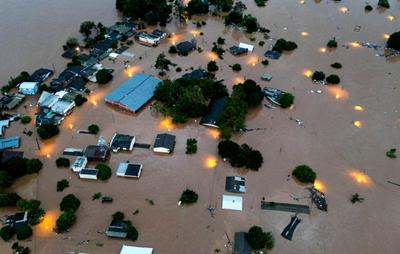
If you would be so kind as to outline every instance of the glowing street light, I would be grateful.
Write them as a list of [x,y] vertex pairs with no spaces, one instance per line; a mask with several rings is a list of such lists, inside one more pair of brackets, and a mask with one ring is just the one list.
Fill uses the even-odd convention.
[[362,122],[358,120],[354,121],[353,120],[353,125],[358,128],[362,128],[363,126]]
[[354,108],[356,111],[364,111],[364,108],[363,107],[359,105],[355,105]]
[[326,187],[324,183],[321,180],[317,179],[316,179],[314,183],[314,188],[318,190],[319,191],[324,192],[326,191]]
[[205,167],[208,168],[215,168],[217,165],[217,160],[215,156],[208,156],[205,161]]
[[304,31],[300,33],[301,35],[301,36],[305,37],[309,36],[309,33]]
[[349,11],[347,7],[345,6],[339,8],[340,12],[345,13],[347,13]]
[[308,69],[308,70],[303,71],[303,75],[306,77],[310,78],[313,74],[313,71]]
[[319,52],[324,53],[326,53],[327,49],[325,47],[321,47],[320,49],[319,47]]
[[383,34],[383,38],[385,39],[389,39],[390,37],[390,35],[388,34]]
[[396,18],[396,16],[390,15],[388,15],[387,18],[389,21],[394,21]]

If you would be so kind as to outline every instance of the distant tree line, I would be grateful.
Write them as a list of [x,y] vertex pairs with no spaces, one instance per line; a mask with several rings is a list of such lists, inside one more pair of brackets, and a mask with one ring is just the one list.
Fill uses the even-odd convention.
[[155,25],[159,23],[160,25],[165,26],[172,12],[172,8],[166,0],[116,0],[116,9],[121,12],[124,16],[133,18],[135,20],[141,20],[145,22],[150,25]]
[[27,158],[13,157],[4,163],[0,165],[0,188],[6,188],[11,186],[15,179],[19,178],[27,174],[37,173],[41,170],[43,165],[41,161],[35,158],[31,159]]
[[24,71],[23,71],[16,77],[15,78],[11,77],[10,78],[7,85],[6,85],[1,88],[1,92],[4,93],[8,92],[12,89],[14,88],[19,84],[23,82],[29,81],[30,77],[30,75],[28,72]]

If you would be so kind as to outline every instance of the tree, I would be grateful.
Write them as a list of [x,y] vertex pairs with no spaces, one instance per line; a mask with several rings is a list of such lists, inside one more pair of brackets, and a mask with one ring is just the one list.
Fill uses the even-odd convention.
[[248,79],[242,84],[235,85],[233,88],[234,93],[238,96],[240,97],[240,99],[247,103],[248,107],[254,107],[260,105],[264,97],[264,95],[260,86],[254,81],[250,79]]
[[98,132],[100,131],[99,125],[98,127],[96,124],[90,124],[92,125],[88,126],[88,130],[90,133],[95,135],[99,133]]
[[247,152],[246,155],[246,161],[245,167],[251,170],[258,171],[258,169],[262,166],[263,162],[263,157],[261,153],[257,150],[253,150],[253,149],[247,146],[246,149],[246,151],[243,147],[242,150],[244,150]]
[[250,14],[246,15],[244,15],[243,18],[242,23],[245,28],[246,28],[246,32],[251,33],[256,32],[258,30],[259,26],[257,19]]
[[233,10],[224,18],[224,22],[226,26],[231,25],[237,25],[241,24],[243,20],[243,16],[242,12],[236,11],[238,10]]
[[17,208],[23,211],[29,210],[30,206],[30,202],[29,201],[24,199],[20,199],[16,204]]
[[292,175],[299,181],[303,183],[314,183],[314,182],[316,178],[316,174],[309,166],[305,165],[302,165],[298,166],[293,170]]
[[224,141],[220,141],[218,145],[218,154],[223,158],[231,158],[235,156],[239,152],[240,148],[240,146],[236,143],[230,140],[222,140]]
[[8,241],[14,236],[15,232],[15,231],[14,227],[12,227],[8,225],[3,227],[2,227],[0,231],[0,236],[4,241]]
[[85,21],[81,23],[79,32],[87,38],[89,38],[92,33],[92,31],[96,26],[94,22],[92,21]]
[[11,206],[15,206],[17,203],[21,198],[18,194],[14,193],[2,193],[4,194],[0,194],[0,207]]
[[389,39],[387,41],[386,46],[391,49],[393,49],[399,51],[400,51],[400,31],[399,31],[390,35]]
[[332,74],[333,75],[328,75],[330,76],[326,77],[326,82],[329,84],[333,84],[335,85],[340,83],[340,79],[339,76]]
[[218,67],[216,62],[214,61],[210,61],[207,65],[207,70],[210,72],[214,72],[218,71],[219,67]]
[[272,50],[276,51],[280,53],[282,53],[284,51],[292,51],[297,48],[297,44],[295,42],[289,41],[284,40],[286,39],[280,38],[282,39],[278,39],[274,46]]
[[80,204],[80,200],[73,194],[69,194],[63,198],[60,204],[60,209],[61,211],[65,211],[70,210],[75,211],[79,208]]
[[21,119],[21,123],[23,124],[27,124],[31,122],[32,118],[31,117],[26,115],[27,116],[23,116]]
[[127,221],[125,222],[127,226],[127,238],[133,241],[136,241],[138,239],[138,235],[139,235],[137,230],[136,229],[131,223],[130,221]]
[[266,3],[268,0],[255,0],[256,5],[259,7],[264,7]]
[[268,232],[269,233],[264,232],[262,228],[258,226],[253,226],[249,229],[248,234],[248,239],[247,237],[250,246],[255,250],[260,250],[265,248],[269,249],[273,248],[274,244],[274,239],[272,233]]
[[156,25],[158,22],[161,25],[165,25],[169,18],[172,11],[172,3],[171,5],[165,0],[116,0],[116,8],[123,13],[123,16],[130,17],[134,20],[143,20],[150,25]]
[[76,217],[73,210],[69,209],[70,210],[65,211],[60,215],[56,221],[56,226],[58,231],[62,232],[67,230],[68,229],[72,226],[76,219]]
[[232,8],[233,4],[233,0],[210,0],[208,1],[209,5],[215,6],[217,10],[219,10],[225,12],[230,11]]
[[197,152],[197,141],[198,140],[190,138],[192,139],[187,139],[186,146],[186,154],[193,154]]
[[6,188],[11,186],[13,182],[13,177],[9,175],[10,174],[6,171],[0,171],[0,188]]
[[22,225],[17,226],[15,231],[17,239],[19,240],[23,240],[29,238],[31,235],[32,237],[32,230],[30,226],[26,224],[22,224]]
[[327,47],[332,49],[333,48],[337,48],[338,44],[335,38],[334,38],[330,40],[329,40],[327,44]]
[[75,104],[78,106],[80,106],[84,104],[87,100],[87,98],[86,98],[80,94],[78,94],[74,99]]
[[390,149],[390,150],[386,152],[386,156],[390,158],[397,158],[397,150],[394,148]]
[[42,169],[43,165],[43,164],[39,159],[35,158],[31,159],[26,159],[26,158],[24,159],[26,166],[26,173],[30,174],[35,173],[37,173]]
[[100,69],[102,70],[97,71],[96,76],[96,80],[98,84],[102,85],[108,83],[113,77],[113,76],[109,71],[105,69]]
[[73,37],[69,37],[66,42],[64,46],[63,45],[64,50],[73,49],[77,48],[78,46],[79,48],[79,43],[78,39]]
[[368,12],[373,10],[373,7],[370,5],[366,5],[364,9],[366,9],[364,10]]
[[350,199],[351,203],[354,204],[358,202],[360,202],[360,203],[364,201],[364,198],[360,197],[358,193],[353,193]]
[[119,220],[121,221],[125,218],[124,213],[120,212],[122,211],[119,211],[115,212],[112,216],[113,220]]
[[59,129],[58,126],[51,124],[43,124],[37,128],[37,132],[41,139],[49,139],[54,136],[58,134],[59,133]]
[[390,4],[389,4],[388,0],[379,0],[378,2],[378,6],[385,8],[390,8]]
[[62,192],[64,189],[69,187],[69,182],[67,181],[69,180],[63,179],[57,182],[57,192]]
[[110,178],[112,174],[112,171],[110,167],[104,164],[98,164],[96,167],[97,170],[98,168],[98,175],[97,175],[100,180],[106,180]]
[[315,71],[312,76],[313,77],[311,77],[314,82],[321,81],[323,81],[325,78],[325,74],[321,71]]
[[209,8],[208,4],[204,1],[200,0],[191,0],[188,4],[186,8],[186,11],[190,14],[188,15],[199,14],[207,14],[209,9]]
[[67,158],[64,157],[60,157],[56,159],[56,166],[59,167],[69,167],[70,165],[70,160]]
[[342,67],[342,65],[340,63],[336,62],[330,65],[332,68],[338,69],[341,69]]
[[31,207],[29,208],[28,215],[28,223],[31,225],[36,225],[40,223],[43,219],[45,214],[45,212],[42,208],[38,207],[32,207],[32,199],[30,203]]
[[156,60],[155,67],[155,68],[160,70],[161,75],[163,75],[165,74],[165,70],[168,71],[169,71],[169,66],[171,63],[171,61],[167,59],[164,53],[160,53],[162,54],[159,54]]
[[233,71],[241,71],[241,69],[242,69],[240,64],[233,64],[235,65],[231,65],[233,66],[231,67]]
[[279,99],[278,101],[282,108],[288,108],[293,104],[295,96],[290,93],[284,93]]
[[178,51],[175,45],[171,45],[169,49],[168,53],[173,54],[179,53],[178,52]]
[[269,60],[268,59],[264,59],[261,63],[265,66],[268,66],[269,64]]
[[188,189],[186,189],[182,194],[180,200],[182,203],[183,204],[191,204],[197,202],[198,198],[198,194],[192,190]]

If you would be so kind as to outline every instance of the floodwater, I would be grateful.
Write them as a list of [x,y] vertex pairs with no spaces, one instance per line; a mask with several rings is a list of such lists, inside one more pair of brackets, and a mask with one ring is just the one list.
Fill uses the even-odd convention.
[[[233,241],[234,231],[246,231],[253,225],[259,225],[276,236],[275,247],[270,253],[330,253],[396,253],[398,249],[399,223],[398,187],[388,184],[388,180],[400,183],[399,161],[385,157],[385,151],[400,145],[399,61],[386,61],[372,49],[357,46],[364,41],[384,46],[385,36],[399,28],[399,1],[391,1],[392,8],[365,13],[363,1],[317,1],[269,0],[265,8],[257,8],[253,1],[245,1],[249,12],[256,16],[264,27],[269,28],[273,39],[284,38],[298,43],[298,50],[271,61],[268,67],[262,66],[263,54],[274,42],[263,38],[263,34],[249,35],[224,26],[218,17],[196,17],[195,20],[207,20],[207,26],[198,28],[190,22],[180,25],[174,21],[166,27],[167,31],[176,34],[156,48],[149,48],[136,44],[129,51],[137,55],[130,70],[123,70],[123,57],[114,62],[103,60],[104,66],[115,68],[115,77],[109,85],[99,88],[95,84],[88,87],[94,91],[87,103],[67,117],[61,128],[61,134],[48,142],[40,142],[41,150],[37,151],[35,136],[29,137],[23,135],[22,148],[28,156],[40,156],[46,165],[38,176],[27,176],[17,181],[13,188],[25,198],[39,198],[50,213],[44,224],[35,228],[36,232],[32,242],[22,242],[36,253],[62,253],[74,251],[89,253],[117,253],[123,244],[153,247],[155,253],[214,253],[219,249],[221,253],[230,253],[229,240]],[[104,95],[137,72],[143,72],[158,75],[153,66],[158,53],[167,52],[170,44],[196,38],[204,53],[193,52],[187,57],[166,55],[183,70],[204,66],[211,60],[216,60],[220,69],[216,75],[230,88],[236,83],[248,78],[254,79],[262,86],[273,86],[291,92],[296,96],[294,109],[285,110],[260,107],[249,112],[246,123],[247,127],[262,129],[234,136],[235,141],[248,144],[261,151],[265,161],[258,173],[234,169],[217,156],[217,134],[199,125],[194,120],[183,126],[174,126],[147,107],[133,117],[106,106],[102,99]],[[56,70],[60,71],[65,61],[60,58],[62,44],[68,36],[77,36],[81,21],[93,19],[109,26],[116,17],[113,0],[101,6],[97,1],[75,1],[50,3],[42,10],[34,5],[27,14],[24,1],[1,1],[1,41],[9,29],[4,24],[24,29],[24,33],[12,32],[0,46],[1,60],[6,51],[7,64],[1,64],[1,80],[24,69],[28,70],[57,63]],[[143,149],[136,149],[131,153],[112,154],[109,163],[114,170],[120,161],[143,162],[144,168],[140,180],[118,178],[114,175],[106,182],[82,181],[69,170],[55,168],[55,161],[65,147],[82,147],[96,142],[98,137],[76,134],[77,130],[85,128],[93,122],[100,126],[102,136],[109,140],[115,132],[134,134],[139,143],[152,143],[158,132],[171,132],[177,136],[177,144],[173,156],[160,156]],[[329,213],[324,213],[312,208],[311,216],[299,215],[302,220],[290,242],[281,237],[280,233],[290,220],[290,213],[260,210],[262,196],[271,201],[310,204],[304,187],[287,177],[295,166],[308,163],[318,174],[317,187],[326,193]],[[225,176],[242,174],[247,180],[247,193],[243,195],[245,209],[241,212],[221,210],[221,196],[224,192]],[[61,199],[67,193],[75,193],[81,200],[76,222],[69,233],[57,235],[51,232]],[[140,238],[135,242],[108,239],[102,234],[111,220],[111,215],[118,210],[123,211],[138,229]],[[221,61],[209,52],[213,43],[220,36],[226,38],[225,49],[241,41],[255,45],[254,53],[237,58],[227,53]],[[340,86],[328,87],[313,84],[307,76],[312,70],[321,70],[328,74],[338,74],[342,80]],[[179,196],[186,187],[199,193],[199,203],[181,209],[177,205]],[[189,156],[185,154],[186,138],[197,138],[199,153]],[[90,199],[96,191],[114,197],[113,204],[103,204]],[[5,131],[7,136],[20,135],[23,128],[33,129],[33,124],[24,127],[18,122]],[[63,178],[69,179],[70,187],[60,193],[55,191],[57,181]],[[334,50],[321,50],[332,37],[336,37],[339,47]],[[356,192],[366,200],[362,203],[351,205],[349,198]],[[259,80],[263,72],[270,72],[274,77],[269,83]],[[28,105],[34,100],[28,100],[26,109],[21,106],[19,112],[29,114],[36,109]],[[228,66],[236,63],[242,64],[242,71],[235,73]],[[11,245],[1,243],[0,252],[8,253]],[[344,68],[337,70],[329,67],[334,62],[340,62]],[[167,73],[171,79],[182,74],[172,69]],[[23,18],[10,20],[25,14],[36,21],[27,22]],[[214,218],[207,210],[209,206],[217,208]],[[37,38],[34,27],[43,29]],[[29,47],[25,46],[25,36],[30,37]],[[257,44],[261,39],[267,43],[262,47]],[[155,205],[150,205],[145,199],[152,199]],[[36,8],[42,16],[33,14]],[[305,123],[300,127],[295,119]]]

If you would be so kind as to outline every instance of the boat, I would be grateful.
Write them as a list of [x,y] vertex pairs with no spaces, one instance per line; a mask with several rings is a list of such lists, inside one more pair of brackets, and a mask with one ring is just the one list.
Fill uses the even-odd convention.
[[262,91],[263,91],[265,97],[271,101],[273,103],[280,106],[282,105],[279,102],[280,98],[285,94],[285,92],[276,88],[266,87],[264,87]]

